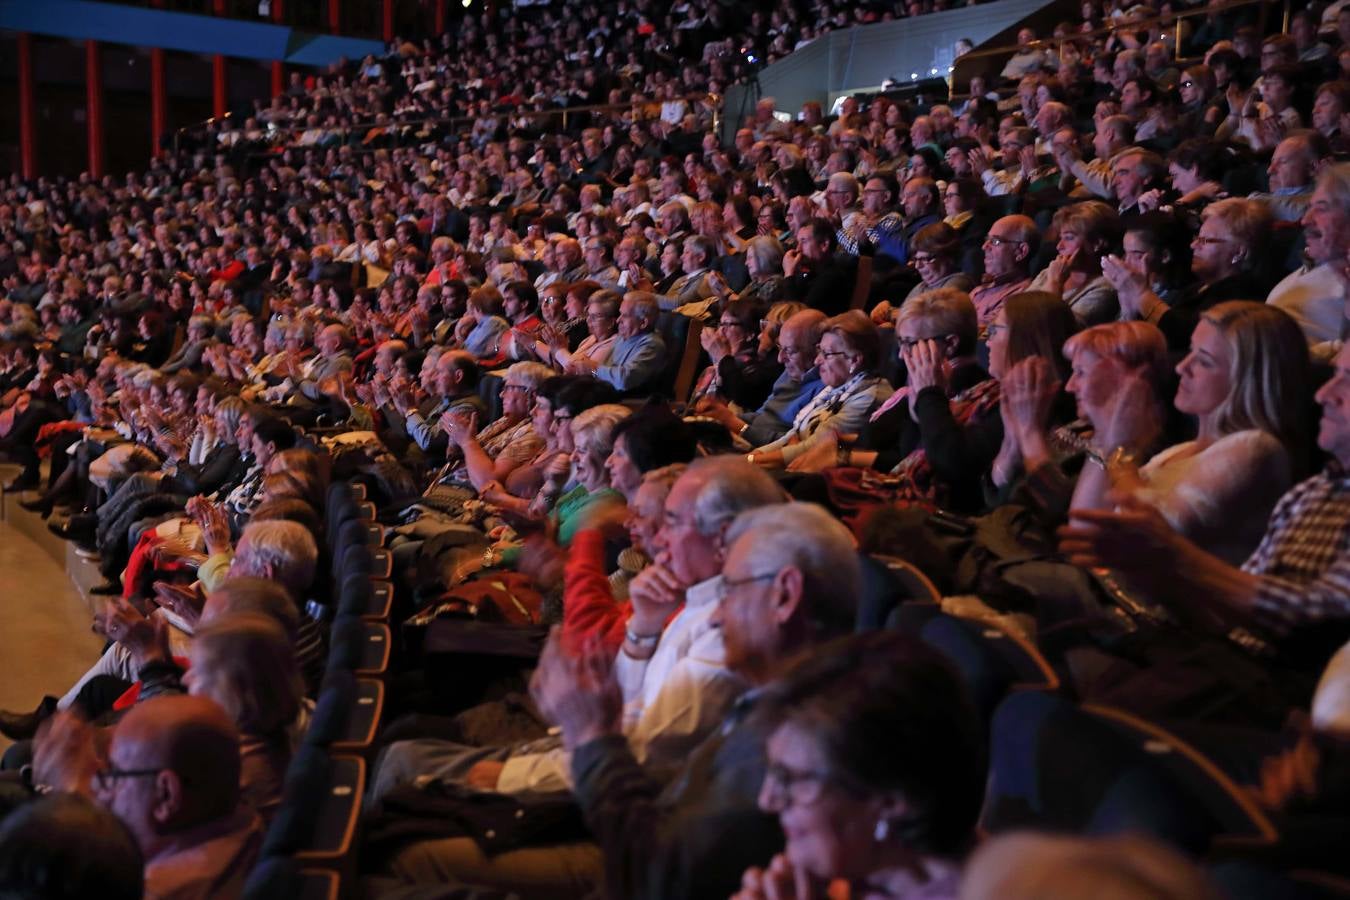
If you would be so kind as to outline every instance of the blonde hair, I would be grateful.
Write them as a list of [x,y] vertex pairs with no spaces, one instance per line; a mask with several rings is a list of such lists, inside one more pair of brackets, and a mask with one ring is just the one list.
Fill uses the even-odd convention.
[[571,425],[576,451],[603,459],[609,455],[613,448],[613,427],[632,413],[629,408],[619,404],[601,404],[577,415]]
[[1309,395],[1310,363],[1306,339],[1296,321],[1281,309],[1261,302],[1245,301],[1227,301],[1210,308],[1200,317],[1223,335],[1230,352],[1230,391],[1217,412],[1219,429],[1224,434],[1250,429],[1260,429],[1280,439],[1294,460],[1300,459],[1306,437],[1304,429],[1304,402]]
[[1052,222],[1057,234],[1067,229],[1077,232],[1084,244],[1092,248],[1084,252],[1100,255],[1114,249],[1120,242],[1123,236],[1123,226],[1118,212],[1103,202],[1094,200],[1077,203],[1060,209],[1054,216]]
[[974,352],[978,336],[978,321],[977,312],[970,297],[966,292],[951,288],[939,288],[921,293],[905,301],[896,314],[895,323],[898,329],[903,323],[913,320],[920,320],[936,329],[937,335],[952,335],[958,337],[957,355],[968,355]]
[[1099,357],[1115,359],[1131,369],[1141,369],[1158,395],[1168,382],[1169,362],[1165,336],[1154,324],[1139,321],[1105,323],[1090,327],[1068,339],[1063,346],[1064,357],[1072,363],[1079,353],[1087,352]]
[[1243,252],[1236,265],[1244,271],[1258,268],[1258,251],[1266,249],[1262,246],[1272,227],[1274,218],[1268,206],[1262,202],[1241,198],[1228,198],[1214,202],[1207,207],[1203,215],[1203,219],[1218,218],[1226,225],[1232,235],[1232,240]]

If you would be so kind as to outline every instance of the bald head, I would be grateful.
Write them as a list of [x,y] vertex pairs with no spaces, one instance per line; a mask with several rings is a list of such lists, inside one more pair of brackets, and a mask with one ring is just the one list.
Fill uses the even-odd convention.
[[153,775],[119,777],[99,790],[100,800],[126,824],[149,859],[178,834],[233,814],[238,802],[240,769],[239,733],[222,708],[207,698],[191,696],[160,696],[137,704],[115,727],[109,753],[110,769],[123,772],[154,771]]
[[813,366],[817,349],[827,317],[820,310],[804,309],[790,316],[782,325],[779,335],[779,359],[792,378],[801,379]]

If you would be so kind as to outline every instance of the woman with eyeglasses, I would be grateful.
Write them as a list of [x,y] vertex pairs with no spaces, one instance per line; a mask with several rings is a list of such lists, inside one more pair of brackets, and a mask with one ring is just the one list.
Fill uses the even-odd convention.
[[[905,297],[905,303],[921,294],[940,289],[950,289],[967,293],[974,285],[974,280],[960,269],[961,240],[957,230],[945,222],[936,222],[919,230],[912,239],[910,260],[920,277],[920,281]],[[948,185],[947,192],[954,190],[954,185]]]
[[956,897],[965,857],[974,845],[974,829],[983,796],[985,747],[976,710],[954,670],[935,651],[893,631],[872,633],[831,642],[801,662],[767,690],[753,714],[767,731],[766,764],[758,800],[761,810],[777,816],[786,838],[785,848],[762,868],[747,869],[734,900],[799,900],[843,896],[883,900],[935,900]]
[[881,354],[881,341],[878,329],[865,314],[855,310],[831,318],[826,321],[816,356],[816,364],[825,388],[797,413],[787,433],[773,442],[758,448],[746,456],[752,464],[773,468],[785,467],[812,449],[815,442],[830,439],[837,433],[856,433],[874,410],[894,393],[890,384],[877,373]]
[[[966,293],[952,289],[939,289],[921,293],[907,301],[895,314],[896,341],[901,358],[919,344],[931,341],[943,359],[947,377],[947,391],[953,398],[988,380],[989,374],[976,360],[977,330],[975,309]],[[796,472],[820,472],[839,466],[887,472],[893,469],[921,445],[919,423],[910,415],[908,403],[911,396],[908,388],[902,388],[872,413],[857,433],[840,432],[830,437],[822,437],[811,450],[793,462],[789,470]]]
[[700,334],[701,345],[712,361],[699,377],[691,398],[692,404],[704,399],[714,399],[733,404],[741,409],[757,409],[765,400],[782,369],[775,350],[763,353],[758,339],[762,307],[754,301],[737,299],[724,304],[716,329],[706,327]]
[[1156,323],[1166,336],[1169,350],[1179,353],[1186,351],[1193,331],[1204,312],[1217,303],[1237,299],[1264,300],[1271,286],[1264,259],[1273,225],[1273,215],[1265,204],[1250,199],[1230,198],[1210,204],[1198,232],[1191,242],[1191,271],[1194,279],[1166,301],[1153,291],[1142,270],[1113,255],[1102,262],[1103,274],[1116,289],[1123,319],[1143,319]]

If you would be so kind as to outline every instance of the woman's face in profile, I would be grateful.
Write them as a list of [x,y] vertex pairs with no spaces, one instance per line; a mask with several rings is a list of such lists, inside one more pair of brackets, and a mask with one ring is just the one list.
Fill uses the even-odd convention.
[[857,879],[869,874],[871,849],[875,844],[874,832],[882,810],[880,801],[845,784],[840,773],[833,772],[818,739],[807,730],[789,721],[773,732],[767,744],[767,770],[758,801],[762,810],[777,814],[786,839],[785,853],[791,863],[822,882],[838,878]]

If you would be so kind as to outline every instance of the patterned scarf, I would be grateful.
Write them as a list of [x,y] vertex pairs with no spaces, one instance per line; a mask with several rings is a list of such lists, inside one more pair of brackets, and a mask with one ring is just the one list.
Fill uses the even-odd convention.
[[879,377],[860,370],[839,387],[826,387],[798,412],[793,423],[793,432],[803,440],[811,436],[825,419],[837,413],[854,394],[878,381]]

